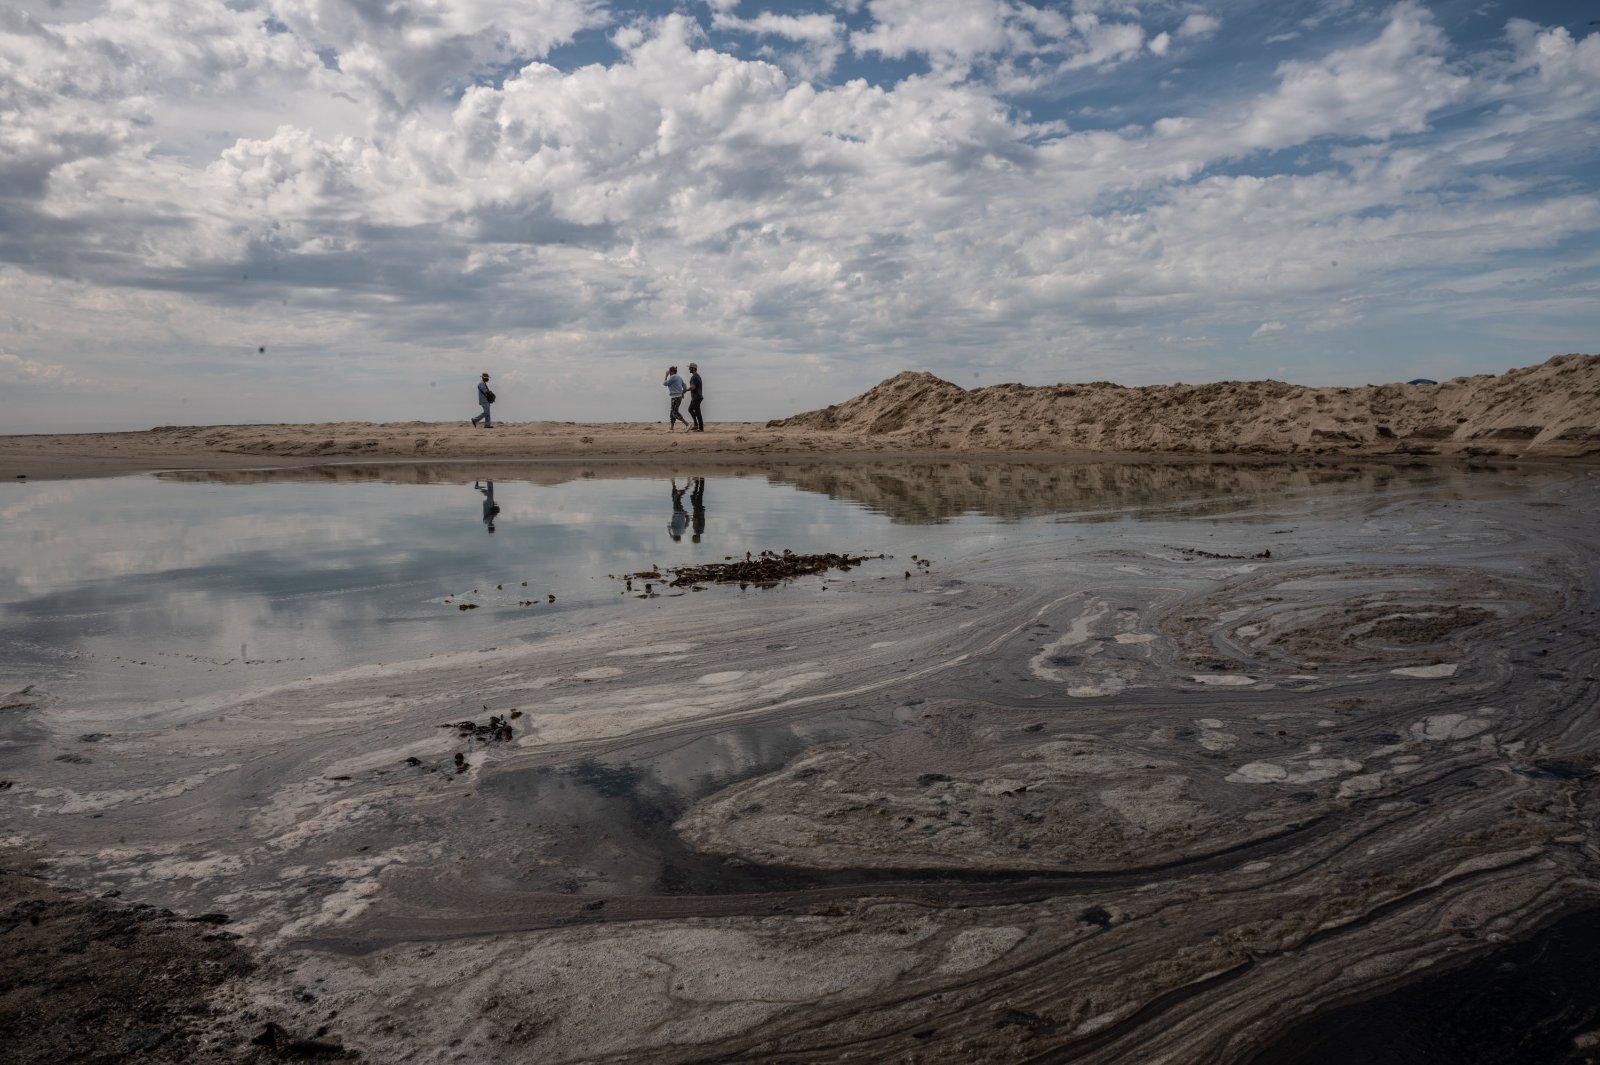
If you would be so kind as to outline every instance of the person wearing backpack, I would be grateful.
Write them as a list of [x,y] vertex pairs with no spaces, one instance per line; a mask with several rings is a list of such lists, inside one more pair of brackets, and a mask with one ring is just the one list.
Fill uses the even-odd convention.
[[481,413],[470,420],[475,428],[481,420],[484,428],[493,428],[490,408],[496,397],[494,392],[490,389],[488,383],[491,376],[487,373],[483,373],[477,387],[478,402],[481,408]]

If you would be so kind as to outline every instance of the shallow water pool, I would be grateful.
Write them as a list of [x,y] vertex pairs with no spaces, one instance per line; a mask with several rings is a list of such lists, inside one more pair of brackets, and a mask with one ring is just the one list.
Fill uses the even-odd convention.
[[873,566],[899,577],[913,553],[943,559],[1021,537],[1114,537],[1131,523],[1181,520],[1275,497],[1287,502],[1312,491],[1367,489],[1395,477],[1433,486],[1439,473],[1381,467],[1242,467],[1217,464],[939,464],[656,470],[538,466],[387,465],[125,477],[0,486],[0,687],[47,684],[53,695],[86,702],[137,704],[327,672],[345,666],[531,640],[576,623],[584,611],[639,609],[611,576],[648,567],[703,563],[763,550],[848,551],[901,556]]

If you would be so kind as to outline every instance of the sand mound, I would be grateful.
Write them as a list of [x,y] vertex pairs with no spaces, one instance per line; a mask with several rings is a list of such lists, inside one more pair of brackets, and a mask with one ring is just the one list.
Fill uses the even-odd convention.
[[1293,453],[1369,453],[1574,456],[1600,452],[1600,356],[1570,354],[1503,374],[1464,377],[1433,385],[1392,384],[1354,388],[1313,388],[1269,380],[1128,388],[1105,382],[1051,386],[997,385],[969,391],[926,372],[903,372],[850,401],[767,424],[772,429],[819,431],[880,439],[885,447],[947,447],[958,450],[1064,450],[1270,454]]

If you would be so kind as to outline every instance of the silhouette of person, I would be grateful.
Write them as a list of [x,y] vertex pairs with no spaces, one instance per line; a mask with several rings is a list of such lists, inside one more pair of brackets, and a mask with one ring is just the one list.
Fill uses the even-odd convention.
[[692,515],[692,543],[699,543],[705,530],[705,508],[704,503],[705,477],[695,477],[692,482],[693,486],[690,492],[690,500]]
[[486,527],[486,531],[492,535],[495,531],[495,520],[500,510],[494,499],[494,484],[492,480],[481,483],[474,481],[474,488],[484,495],[482,507],[482,520]]
[[676,424],[682,421],[688,431],[691,427],[690,422],[684,418],[680,410],[681,403],[688,386],[679,374],[676,365],[669,367],[662,383],[669,391],[670,402],[669,423],[669,432],[675,431]]
[[474,428],[482,421],[484,429],[493,429],[491,406],[496,398],[494,393],[489,386],[490,375],[486,372],[481,374],[480,380],[477,385],[477,396],[481,412],[470,420]]
[[701,412],[701,408],[704,397],[704,389],[703,382],[696,363],[691,362],[687,365],[690,373],[687,383],[687,390],[689,397],[688,410],[693,423],[692,431],[705,432],[705,427]]
[[681,542],[684,532],[689,526],[690,517],[683,505],[683,496],[690,486],[687,482],[683,488],[677,487],[675,476],[671,482],[672,486],[671,493],[673,512],[668,528],[669,535],[674,542]]

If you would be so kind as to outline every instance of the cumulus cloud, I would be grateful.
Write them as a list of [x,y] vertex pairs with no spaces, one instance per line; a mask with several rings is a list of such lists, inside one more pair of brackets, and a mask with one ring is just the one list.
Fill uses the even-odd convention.
[[1316,61],[1289,61],[1278,67],[1279,88],[1255,101],[1244,121],[1233,131],[1248,148],[1277,149],[1321,136],[1342,135],[1379,139],[1426,130],[1431,115],[1464,95],[1470,87],[1469,77],[1452,71],[1444,55],[1447,40],[1436,23],[1422,6],[1409,2],[1396,5],[1381,33],[1371,42],[1340,50]]
[[403,3],[367,3],[354,0],[268,0],[270,16],[345,74],[367,86],[392,107],[408,107],[440,91],[468,83],[497,66],[544,55],[554,46],[571,40],[579,31],[605,24],[606,16],[601,0],[407,0]]
[[[1203,58],[1221,22],[1191,7],[1184,18],[1123,3],[1058,8],[995,0],[926,5],[894,0],[778,13],[730,1],[654,18],[581,0],[376,7],[324,0],[265,0],[261,7],[204,0],[91,0],[79,18],[22,8],[0,16],[0,288],[0,342],[21,358],[129,389],[153,379],[255,374],[261,382],[376,372],[373,397],[494,352],[501,369],[586,374],[597,415],[612,413],[631,358],[719,354],[773,387],[762,416],[909,365],[994,368],[1039,379],[1171,369],[1158,338],[1184,336],[1185,358],[1226,357],[1226,337],[1337,338],[1352,326],[1447,306],[1504,323],[1529,288],[1519,256],[1555,256],[1537,279],[1544,318],[1592,323],[1595,262],[1577,251],[1600,231],[1593,177],[1560,169],[1560,148],[1600,118],[1600,37],[1515,20],[1473,53],[1450,39],[1424,6],[1408,2],[1217,95],[1145,97],[1138,122],[1084,127],[1051,94],[1079,94],[1181,48],[1185,65]],[[551,51],[595,29],[581,64]]]
[[1176,36],[1183,38],[1192,38],[1209,36],[1217,31],[1222,25],[1220,18],[1201,12],[1196,12],[1188,15],[1176,30]]
[[711,26],[720,30],[749,34],[759,38],[778,38],[798,46],[792,50],[779,54],[800,77],[809,80],[825,76],[831,73],[844,51],[845,26],[831,14],[817,13],[798,15],[761,12],[752,17],[742,18],[728,13],[730,6],[714,11]]
[[851,45],[856,51],[895,59],[923,55],[938,69],[963,74],[981,60],[995,64],[1005,72],[1000,85],[1009,91],[1036,88],[1064,71],[1117,65],[1139,54],[1145,43],[1145,31],[1137,22],[1125,19],[1106,20],[1095,10],[1079,10],[1069,15],[1051,7],[1038,7],[1015,0],[947,0],[936,5],[913,0],[867,0],[872,24],[851,34]]

